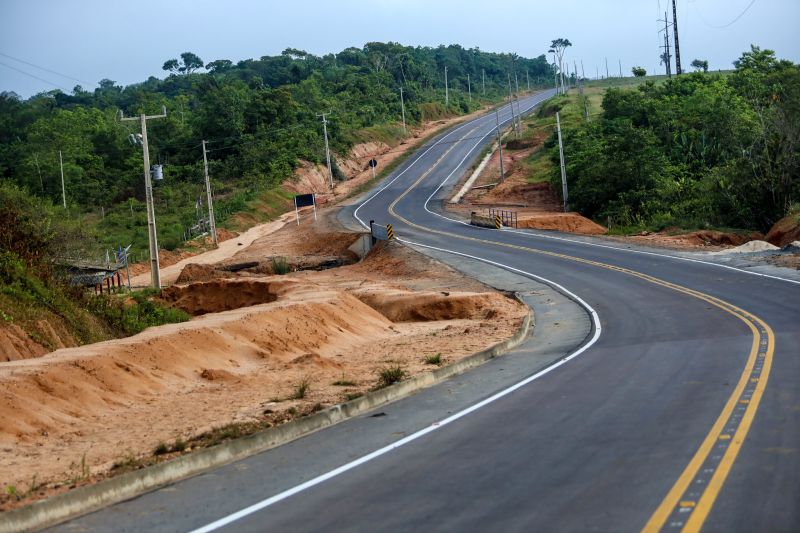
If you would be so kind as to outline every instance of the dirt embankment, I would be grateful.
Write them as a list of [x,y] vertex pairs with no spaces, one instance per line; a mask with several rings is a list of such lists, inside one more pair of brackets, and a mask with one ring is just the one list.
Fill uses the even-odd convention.
[[770,230],[764,239],[768,242],[780,248],[782,248],[796,241],[800,241],[800,214],[793,214],[778,221]]
[[[196,316],[192,321],[149,329],[134,337],[53,352],[45,357],[0,364],[0,478],[1,485],[12,485],[25,492],[33,482],[43,496],[104,476],[116,465],[128,467],[152,460],[160,443],[187,442],[180,453],[199,445],[193,439],[231,423],[263,428],[358,395],[375,387],[382,368],[397,367],[408,375],[435,368],[435,362],[448,363],[508,338],[519,326],[528,309],[515,301],[463,276],[441,264],[398,245],[379,246],[363,261],[335,268],[299,271],[277,277],[244,270],[222,270],[232,262],[264,262],[280,252],[293,264],[301,264],[307,257],[342,256],[353,236],[334,227],[335,216],[323,214],[317,224],[287,225],[270,237],[262,236],[223,263],[202,265],[216,273],[204,281],[175,285],[164,290],[162,299]],[[15,505],[7,495],[0,508]]]
[[541,149],[547,136],[543,131],[529,139],[508,141],[503,151],[502,171],[505,179],[501,180],[501,166],[499,149],[495,151],[471,187],[458,204],[447,204],[447,208],[467,217],[472,210],[485,215],[492,208],[513,211],[517,219],[517,227],[522,228],[548,230],[591,235],[601,235],[607,233],[606,228],[574,212],[563,212],[558,198],[547,181],[531,183],[531,172],[525,161]]

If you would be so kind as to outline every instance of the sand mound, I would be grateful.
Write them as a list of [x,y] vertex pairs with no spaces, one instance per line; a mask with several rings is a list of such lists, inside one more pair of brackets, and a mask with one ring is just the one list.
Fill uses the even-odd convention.
[[794,215],[785,217],[777,222],[770,230],[767,234],[764,240],[779,247],[783,247],[795,241],[800,240],[800,215]]
[[576,213],[549,213],[543,214],[521,215],[518,221],[518,227],[523,228],[549,230],[590,235],[602,235],[608,232],[606,228]]
[[339,291],[294,291],[282,301],[265,306],[231,311],[180,324],[151,328],[134,337],[52,352],[48,357],[4,364],[0,368],[0,389],[6,391],[0,399],[0,441],[11,441],[72,426],[89,417],[124,409],[135,401],[145,414],[144,400],[167,392],[171,395],[190,390],[211,377],[222,376],[216,369],[232,372],[264,360],[283,366],[303,354],[346,350],[353,342],[390,335],[390,321],[352,296]]
[[355,296],[393,322],[426,321],[464,319],[494,318],[513,309],[515,305],[502,295],[494,293],[460,293],[438,292],[414,293],[406,291],[354,291]]
[[710,252],[714,255],[754,253],[778,250],[779,248],[765,241],[758,240],[754,240],[733,248],[728,249],[716,252]]
[[173,306],[181,309],[194,316],[210,313],[215,313],[273,302],[288,289],[296,287],[298,282],[287,280],[276,281],[267,279],[247,280],[227,280],[221,279],[184,285],[176,285],[163,289],[161,299]]

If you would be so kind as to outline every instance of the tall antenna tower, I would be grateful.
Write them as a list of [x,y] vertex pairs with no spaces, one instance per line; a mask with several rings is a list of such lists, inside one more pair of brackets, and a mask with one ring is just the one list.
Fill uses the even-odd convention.
[[681,75],[682,73],[681,63],[679,42],[677,13],[676,4],[676,0],[672,0],[673,14],[673,22],[674,46],[676,62],[676,75]]

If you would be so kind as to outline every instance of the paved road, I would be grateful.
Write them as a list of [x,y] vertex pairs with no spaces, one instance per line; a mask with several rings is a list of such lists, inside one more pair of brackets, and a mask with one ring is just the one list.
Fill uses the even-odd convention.
[[[800,284],[676,257],[521,231],[487,230],[467,226],[438,211],[436,199],[491,139],[494,115],[464,124],[423,149],[383,183],[379,192],[355,210],[357,219],[392,223],[400,239],[496,285],[520,288],[541,319],[531,340],[519,350],[456,379],[386,407],[376,416],[360,417],[266,453],[93,514],[58,528],[66,531],[223,529],[231,531],[633,531],[637,530],[800,531]],[[548,95],[523,99],[523,110]],[[577,326],[565,332],[562,320]]]

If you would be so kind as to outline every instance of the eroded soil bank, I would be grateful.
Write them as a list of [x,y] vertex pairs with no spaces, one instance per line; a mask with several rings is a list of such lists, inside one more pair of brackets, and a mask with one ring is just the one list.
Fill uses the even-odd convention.
[[[321,216],[316,225],[307,217],[301,226],[289,224],[272,234],[260,236],[221,262],[184,267],[191,280],[165,289],[161,299],[194,315],[192,321],[149,329],[133,337],[52,352],[36,359],[0,363],[0,483],[24,494],[34,487],[32,496],[43,496],[102,477],[115,467],[131,468],[150,461],[156,452],[170,456],[200,445],[192,439],[233,423],[267,427],[356,396],[378,386],[383,371],[397,369],[406,376],[452,362],[510,337],[529,310],[515,300],[397,244],[377,248],[362,262],[345,250],[356,237],[341,230],[331,216]],[[276,258],[281,258],[292,272],[281,276],[270,272]],[[2,508],[20,504],[6,494]],[[325,267],[333,257],[345,266]]]

